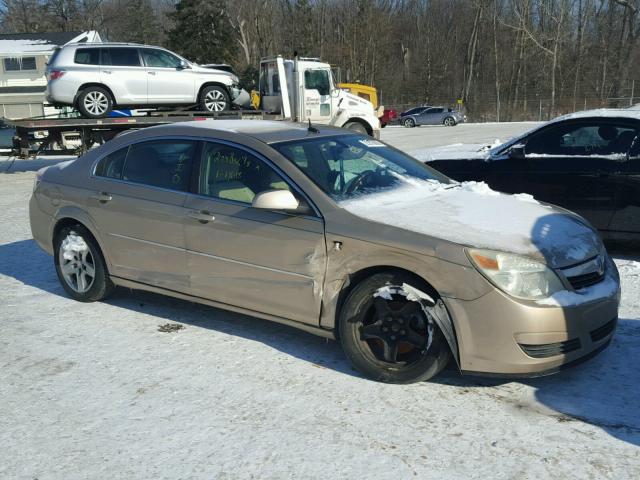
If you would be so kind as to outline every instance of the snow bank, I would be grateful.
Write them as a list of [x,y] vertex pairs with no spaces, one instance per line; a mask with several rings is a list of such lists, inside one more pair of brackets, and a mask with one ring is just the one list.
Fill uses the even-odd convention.
[[542,257],[552,266],[565,266],[596,254],[600,251],[601,242],[594,231],[575,216],[539,203],[532,197],[526,194],[508,195],[491,190],[485,182],[472,182],[445,184],[433,181],[419,181],[412,184],[368,194],[340,202],[340,205],[351,213],[360,217],[464,245],[497,250],[519,254]]

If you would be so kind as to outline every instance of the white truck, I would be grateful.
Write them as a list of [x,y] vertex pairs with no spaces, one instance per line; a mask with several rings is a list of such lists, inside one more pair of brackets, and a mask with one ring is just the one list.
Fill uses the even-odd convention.
[[260,107],[265,113],[280,114],[282,118],[300,122],[309,122],[346,128],[378,138],[380,133],[380,122],[372,103],[337,87],[334,82],[330,65],[315,58],[296,58],[289,60],[278,56],[273,58],[268,58],[261,61],[259,79]]
[[12,153],[21,157],[27,157],[32,154],[61,153],[79,154],[96,144],[103,143],[124,130],[184,121],[226,119],[257,119],[284,120],[341,127],[379,138],[380,132],[380,122],[372,103],[337,87],[334,83],[330,65],[317,59],[296,57],[292,60],[278,56],[261,60],[259,80],[260,106],[259,110],[228,110],[219,112],[183,110],[171,110],[139,111],[131,116],[115,116],[98,119],[76,118],[35,118],[7,121],[16,131]]

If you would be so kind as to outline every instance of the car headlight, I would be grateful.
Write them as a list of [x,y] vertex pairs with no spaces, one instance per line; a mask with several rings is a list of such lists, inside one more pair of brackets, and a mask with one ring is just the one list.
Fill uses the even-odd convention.
[[488,250],[471,249],[467,251],[473,264],[489,281],[506,293],[518,298],[530,300],[537,300],[547,298],[557,292],[566,289],[556,274],[544,264],[530,258],[513,254]]

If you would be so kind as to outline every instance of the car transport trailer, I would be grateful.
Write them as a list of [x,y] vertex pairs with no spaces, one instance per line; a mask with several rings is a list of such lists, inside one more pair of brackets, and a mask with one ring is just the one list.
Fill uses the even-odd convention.
[[278,115],[252,110],[235,110],[219,112],[205,112],[177,110],[165,112],[159,111],[143,115],[127,117],[112,117],[100,119],[70,118],[54,118],[50,119],[42,118],[11,120],[5,121],[7,126],[15,128],[15,135],[13,141],[13,147],[9,154],[21,158],[27,158],[40,155],[62,155],[66,154],[79,155],[96,145],[102,144],[124,131],[165,124],[189,121],[208,121],[218,119],[279,119]]
[[55,119],[28,119],[6,122],[17,130],[13,153],[20,157],[27,157],[31,154],[42,154],[52,150],[55,154],[70,153],[82,153],[94,145],[106,142],[124,130],[144,128],[149,126],[195,120],[213,120],[221,118],[285,120],[346,128],[379,139],[380,129],[379,112],[375,111],[372,103],[337,87],[332,77],[330,65],[315,58],[302,58],[295,56],[292,61],[278,56],[264,59],[260,63],[259,85],[260,101],[260,110],[235,110],[215,112],[190,112],[188,108],[171,111],[152,111],[142,116],[90,119],[77,118]]

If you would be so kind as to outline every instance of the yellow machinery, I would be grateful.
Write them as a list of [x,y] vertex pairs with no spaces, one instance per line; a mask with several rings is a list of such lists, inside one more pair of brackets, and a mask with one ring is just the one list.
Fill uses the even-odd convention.
[[366,100],[367,100],[373,104],[374,109],[378,109],[378,96],[376,88],[372,86],[364,85],[356,83],[338,83],[338,88],[345,90]]

